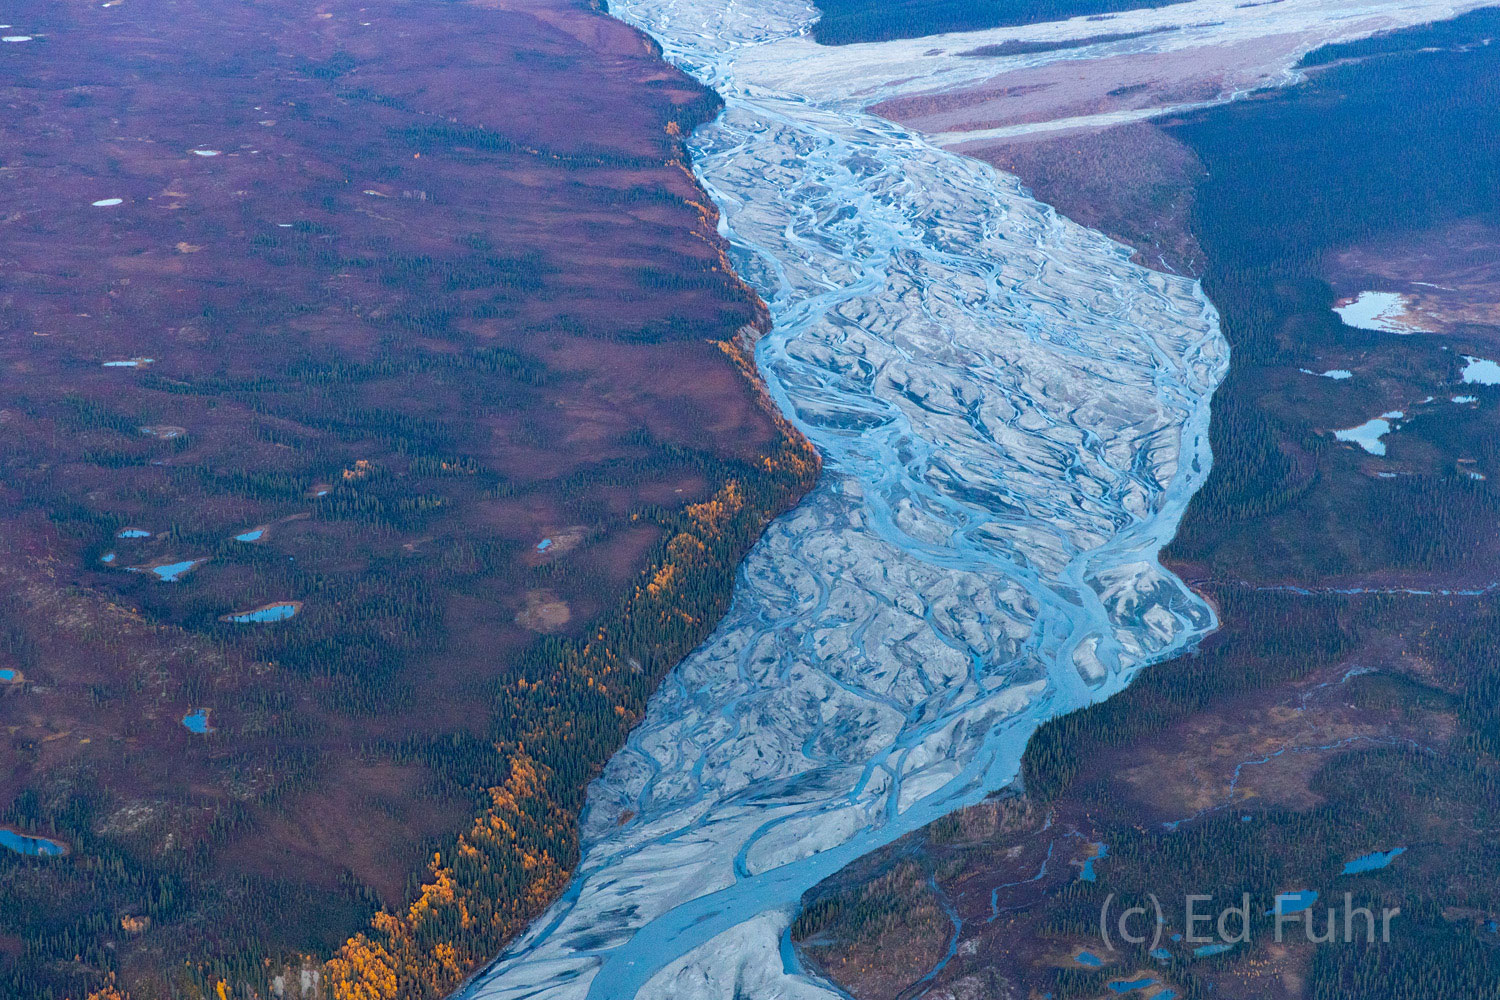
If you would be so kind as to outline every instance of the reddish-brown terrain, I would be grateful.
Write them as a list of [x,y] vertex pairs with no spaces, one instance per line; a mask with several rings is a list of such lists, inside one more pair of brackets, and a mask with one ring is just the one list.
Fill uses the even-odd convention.
[[1136,248],[1135,260],[1144,266],[1195,277],[1203,265],[1203,253],[1191,231],[1189,220],[1194,186],[1203,169],[1192,150],[1154,124],[1145,122],[1098,131],[1076,130],[1059,135],[1041,134],[967,148],[966,152],[1020,178],[1038,199],[1052,205],[1070,218]]
[[[716,108],[715,98],[661,62],[645,38],[595,10],[563,1],[291,4],[148,0],[66,5],[22,0],[3,15],[23,41],[0,46],[0,636],[0,825],[66,843],[62,859],[0,859],[0,995],[78,996],[114,977],[142,995],[193,995],[210,981],[196,972],[167,987],[162,971],[193,961],[321,958],[366,924],[374,905],[403,906],[433,850],[466,826],[507,769],[495,748],[518,738],[494,706],[519,660],[537,662],[593,630],[631,594],[686,508],[737,482],[747,502],[718,554],[731,567],[766,515],[796,495],[765,460],[791,443],[726,343],[761,321],[762,308],[727,269],[711,211],[684,162],[680,137]],[[584,747],[554,753],[578,788],[664,663],[651,662]],[[729,578],[721,571],[682,599],[682,633],[658,644],[663,659],[711,625]],[[237,624],[225,616],[296,601],[291,619]],[[201,707],[212,731],[190,733],[183,716]],[[186,563],[172,583],[154,569]]]
[[[1042,806],[1022,796],[996,799],[946,818],[849,870],[815,892],[803,918],[806,956],[856,997],[961,1000],[1061,996],[1099,998],[1130,992],[1120,984],[1146,981],[1141,996],[1211,995],[1254,1000],[1307,996],[1314,951],[1297,923],[1277,943],[1268,921],[1257,921],[1253,957],[1210,961],[1185,942],[1185,894],[1214,894],[1219,903],[1196,909],[1216,913],[1243,889],[1268,902],[1277,892],[1315,885],[1333,903],[1346,891],[1380,894],[1397,907],[1411,899],[1367,877],[1339,877],[1343,862],[1387,841],[1394,827],[1418,826],[1424,833],[1403,859],[1404,876],[1469,892],[1487,914],[1494,898],[1452,871],[1451,859],[1464,851],[1476,810],[1462,791],[1443,805],[1431,800],[1431,778],[1408,758],[1436,761],[1462,750],[1452,697],[1424,683],[1452,681],[1426,663],[1427,647],[1402,640],[1369,599],[1329,602],[1310,613],[1285,594],[1258,608],[1253,595],[1239,595],[1225,628],[1249,625],[1265,610],[1298,620],[1310,635],[1333,630],[1294,650],[1220,633],[1181,674],[1182,682],[1240,688],[1152,734],[1089,758],[1063,796]],[[1159,939],[1136,947],[1100,936],[1099,912],[1126,894],[1132,903],[1154,892],[1165,920]],[[1398,626],[1411,632],[1453,628],[1469,608],[1459,601],[1411,621],[1405,606]],[[1289,651],[1299,660],[1294,681],[1244,692],[1234,676],[1244,670],[1277,676]],[[1371,794],[1400,820],[1361,823],[1349,804]],[[1136,707],[1167,702],[1158,686],[1136,700]],[[1327,634],[1337,635],[1348,645],[1328,656]],[[1373,775],[1381,781],[1376,790],[1349,786]]]

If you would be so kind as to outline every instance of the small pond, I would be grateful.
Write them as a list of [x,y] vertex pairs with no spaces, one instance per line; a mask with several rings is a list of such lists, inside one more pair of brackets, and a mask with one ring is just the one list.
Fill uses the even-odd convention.
[[291,618],[297,614],[301,607],[301,602],[288,601],[269,604],[253,609],[223,616],[222,620],[239,624],[258,623],[269,623],[283,621]]
[[1298,913],[1306,910],[1312,906],[1319,896],[1318,892],[1314,890],[1301,890],[1277,894],[1273,910],[1267,911],[1267,915],[1276,914],[1286,915]]
[[1126,993],[1146,989],[1156,984],[1157,980],[1147,976],[1143,976],[1135,980],[1119,980],[1108,983],[1108,988],[1115,993]]
[[207,734],[215,731],[214,727],[210,725],[209,720],[210,708],[198,708],[185,715],[182,719],[182,725],[195,734]]
[[1357,874],[1385,868],[1397,857],[1406,851],[1405,846],[1399,846],[1387,851],[1374,851],[1347,862],[1343,869],[1342,874]]
[[1404,417],[1404,411],[1394,410],[1367,421],[1357,427],[1335,431],[1335,439],[1345,442],[1356,443],[1368,453],[1379,456],[1386,455],[1386,446],[1382,438],[1393,430],[1392,420],[1398,420]]
[[161,580],[165,582],[176,582],[180,577],[193,569],[202,560],[188,560],[179,562],[151,567],[151,571]]
[[1357,328],[1403,334],[1423,332],[1410,321],[1408,311],[1412,301],[1406,296],[1396,292],[1362,291],[1354,298],[1336,306],[1334,310],[1345,324]]
[[20,854],[32,856],[59,856],[67,853],[67,845],[45,838],[24,835],[8,829],[0,828],[0,846]]
[[1462,373],[1462,378],[1465,383],[1485,385],[1500,385],[1500,364],[1494,361],[1464,354],[1464,359],[1467,363]]

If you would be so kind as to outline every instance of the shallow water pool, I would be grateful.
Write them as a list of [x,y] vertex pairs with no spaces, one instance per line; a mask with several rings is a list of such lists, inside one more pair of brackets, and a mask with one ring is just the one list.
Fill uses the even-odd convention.
[[1393,292],[1362,291],[1352,300],[1335,307],[1335,311],[1346,325],[1362,329],[1404,334],[1424,332],[1407,320],[1407,310],[1411,303],[1405,295]]
[[1126,993],[1146,989],[1156,984],[1157,980],[1151,977],[1142,977],[1132,981],[1120,980],[1114,981],[1107,984],[1109,989],[1117,993]]
[[1319,893],[1314,890],[1301,890],[1277,894],[1273,910],[1267,911],[1267,915],[1275,914],[1286,915],[1302,912],[1311,907],[1318,900]]
[[188,713],[182,719],[182,725],[195,734],[207,734],[216,731],[209,723],[209,708],[199,708]]
[[1406,847],[1402,846],[1386,851],[1374,851],[1354,859],[1345,864],[1342,874],[1357,874],[1385,868],[1397,857],[1406,851]]
[[236,623],[270,623],[282,621],[289,619],[296,615],[300,608],[298,602],[282,602],[258,608],[226,615],[224,620]]
[[1467,363],[1462,373],[1462,378],[1465,383],[1485,385],[1500,385],[1500,363],[1490,360],[1474,356],[1464,355],[1464,359]]
[[152,573],[163,582],[176,582],[184,575],[200,564],[204,560],[188,560],[142,568],[131,567],[135,572],[148,571]]
[[25,835],[6,829],[0,829],[0,846],[17,853],[32,856],[58,856],[67,853],[66,846],[50,839]]
[[1340,441],[1357,444],[1367,452],[1381,457],[1386,454],[1386,446],[1382,438],[1394,430],[1391,420],[1398,420],[1405,416],[1403,411],[1396,410],[1387,412],[1356,427],[1335,431],[1335,438]]

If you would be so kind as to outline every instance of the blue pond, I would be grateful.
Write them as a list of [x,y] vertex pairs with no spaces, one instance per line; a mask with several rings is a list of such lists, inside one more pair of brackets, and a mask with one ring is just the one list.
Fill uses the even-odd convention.
[[1405,851],[1406,847],[1397,847],[1387,851],[1375,851],[1364,855],[1346,863],[1341,874],[1358,874],[1384,868]]
[[259,540],[263,536],[265,528],[256,528],[234,536],[234,540],[242,542],[254,542]]
[[199,560],[189,560],[180,562],[150,567],[151,571],[161,580],[165,582],[175,582],[183,575],[192,569],[198,564]]
[[100,562],[107,564],[113,563],[117,557],[115,552],[108,552],[100,557]]
[[17,853],[34,856],[55,856],[65,854],[67,849],[64,845],[48,839],[23,835],[7,829],[0,829],[0,845]]
[[1274,909],[1267,912],[1268,916],[1273,913],[1282,914],[1293,914],[1301,912],[1311,907],[1318,897],[1318,892],[1313,890],[1303,890],[1278,894],[1275,901]]
[[144,529],[132,528],[127,528],[119,531],[116,536],[117,538],[128,539],[133,539],[150,537],[152,533]]
[[1472,383],[1486,385],[1500,385],[1500,365],[1494,361],[1464,354],[1464,359],[1467,363],[1462,373],[1462,378],[1465,383]]
[[1086,861],[1080,873],[1080,879],[1091,882],[1096,880],[1096,876],[1094,865],[1096,861],[1104,859],[1108,857],[1108,850],[1107,845],[1101,842],[1098,846],[1098,851],[1094,856]]
[[1155,959],[1159,961],[1168,961],[1171,957],[1171,952],[1165,948],[1156,948],[1151,950],[1149,954]]
[[205,708],[200,708],[189,713],[183,717],[182,724],[193,733],[202,734],[210,733],[215,731],[208,721],[209,709]]
[[267,623],[288,620],[298,612],[298,605],[293,602],[284,602],[248,611],[236,613],[226,616],[226,620],[237,623]]
[[1089,951],[1085,950],[1079,952],[1074,958],[1079,964],[1091,967],[1099,967],[1103,965],[1103,960]]
[[8,668],[0,668],[0,682],[10,682],[16,679],[17,673],[14,669]]
[[538,543],[536,547],[538,551],[546,551],[553,544],[551,538],[544,538]]
[[1193,954],[1197,957],[1208,957],[1224,953],[1234,947],[1230,944],[1224,943],[1215,943],[1195,948]]
[[1132,981],[1120,980],[1107,983],[1109,989],[1117,993],[1125,993],[1145,989],[1156,984],[1157,980],[1152,977],[1143,977]]

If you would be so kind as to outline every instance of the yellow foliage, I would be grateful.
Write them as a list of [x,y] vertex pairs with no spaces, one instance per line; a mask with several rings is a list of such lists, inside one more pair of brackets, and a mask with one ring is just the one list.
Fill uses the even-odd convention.
[[357,481],[370,475],[373,470],[371,462],[365,459],[360,459],[355,462],[354,467],[342,470],[342,478],[346,481]]
[[521,749],[511,757],[509,775],[503,784],[488,789],[490,807],[474,821],[468,833],[460,837],[455,854],[461,863],[485,869],[493,860],[513,857],[530,882],[519,900],[494,899],[481,886],[462,883],[437,852],[429,864],[430,879],[403,914],[382,910],[372,920],[371,929],[347,941],[339,954],[325,964],[324,975],[335,1000],[394,1000],[399,993],[437,997],[447,994],[472,966],[492,956],[470,952],[476,935],[469,934],[480,921],[476,914],[487,914],[486,922],[504,938],[518,931],[565,886],[569,875],[547,851],[529,851],[518,831],[531,824],[522,806],[549,799],[541,766]]
[[646,589],[647,594],[654,599],[659,599],[670,587],[677,573],[675,565],[671,563],[663,563],[653,575]]
[[[515,745],[495,745],[510,768],[504,781],[487,790],[487,806],[459,838],[448,859],[435,852],[428,865],[429,877],[412,903],[403,910],[381,910],[366,931],[351,938],[324,967],[323,980],[333,1000],[438,1000],[451,992],[469,971],[488,960],[565,888],[570,874],[548,846],[565,851],[576,845],[576,818],[562,809],[552,773],[526,751],[526,743],[557,746],[575,733],[575,720],[555,706],[529,723]],[[750,508],[741,482],[729,479],[710,499],[686,507],[684,526],[669,540],[661,563],[648,571],[621,611],[624,622],[651,627],[668,620],[697,626],[702,608],[694,586],[707,560],[723,558],[722,535],[745,527],[763,525],[773,511]],[[562,655],[545,681],[517,679],[514,689],[522,695],[540,686],[557,686],[610,698],[621,726],[632,722],[639,707],[611,681],[624,667],[603,628],[591,640]],[[784,496],[811,485],[819,467],[818,455],[810,443],[770,410],[782,435],[782,448],[764,464]],[[739,344],[720,344],[753,379],[753,366]]]
[[712,500],[689,506],[685,511],[703,530],[712,533],[717,533],[735,516],[743,509],[744,501],[738,481],[731,478]]

